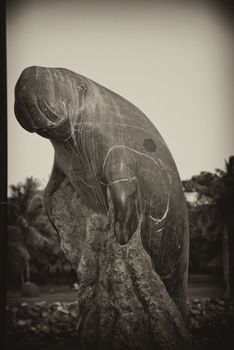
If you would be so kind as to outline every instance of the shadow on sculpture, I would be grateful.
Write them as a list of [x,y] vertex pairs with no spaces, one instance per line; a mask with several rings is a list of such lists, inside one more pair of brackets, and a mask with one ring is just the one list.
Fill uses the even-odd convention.
[[23,71],[16,85],[15,92],[15,114],[20,124],[30,132],[35,132],[51,141],[55,154],[53,170],[44,194],[45,205],[49,216],[61,239],[61,247],[77,273],[79,283],[78,296],[79,317],[77,321],[77,329],[80,346],[84,349],[196,349],[196,344],[185,327],[186,313],[186,296],[188,261],[188,222],[186,205],[179,175],[172,157],[163,139],[148,118],[136,107],[118,95],[89,79],[65,69],[58,68],[29,67]]

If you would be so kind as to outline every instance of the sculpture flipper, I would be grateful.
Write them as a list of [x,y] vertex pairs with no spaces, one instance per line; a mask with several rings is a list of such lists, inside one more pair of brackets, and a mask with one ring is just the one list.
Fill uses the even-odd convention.
[[108,185],[110,195],[114,208],[114,227],[116,238],[120,244],[126,244],[130,239],[139,226],[142,216],[142,209],[140,189],[137,177],[135,176],[134,161],[133,156],[131,155],[123,149],[115,151],[109,153],[104,165],[105,179]]

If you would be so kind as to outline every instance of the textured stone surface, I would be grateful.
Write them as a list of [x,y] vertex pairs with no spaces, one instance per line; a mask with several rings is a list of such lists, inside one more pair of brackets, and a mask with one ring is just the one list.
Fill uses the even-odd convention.
[[65,69],[56,69],[37,67],[30,67],[23,72],[16,86],[15,95],[15,114],[20,123],[25,129],[50,139],[55,149],[55,159],[53,171],[45,192],[45,204],[49,215],[61,238],[61,247],[77,272],[79,281],[78,300],[79,311],[78,330],[84,348],[91,348],[95,344],[101,348],[126,349],[146,349],[151,348],[180,349],[193,343],[189,334],[186,330],[178,308],[185,317],[186,307],[185,298],[187,279],[188,247],[188,226],[186,206],[179,175],[172,157],[161,136],[146,116],[133,105],[118,95],[88,79]]

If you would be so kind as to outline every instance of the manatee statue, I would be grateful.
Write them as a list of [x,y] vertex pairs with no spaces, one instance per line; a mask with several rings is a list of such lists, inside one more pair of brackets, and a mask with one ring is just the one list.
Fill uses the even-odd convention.
[[[180,178],[173,158],[163,138],[152,123],[139,109],[119,95],[83,76],[63,68],[48,68],[33,66],[23,71],[16,85],[15,92],[15,114],[22,127],[30,132],[34,132],[50,140],[54,148],[55,156],[52,175],[45,191],[45,203],[48,214],[59,232],[60,228],[53,216],[53,207],[58,189],[65,180],[69,186],[70,199],[75,192],[84,207],[73,210],[87,211],[88,215],[96,214],[104,217],[109,215],[111,202],[113,214],[113,232],[119,248],[123,250],[134,238],[134,233],[138,231],[146,255],[150,258],[149,263],[163,282],[169,295],[185,317],[186,310],[186,294],[188,263],[188,221],[186,204]],[[69,197],[66,202],[69,207]]]

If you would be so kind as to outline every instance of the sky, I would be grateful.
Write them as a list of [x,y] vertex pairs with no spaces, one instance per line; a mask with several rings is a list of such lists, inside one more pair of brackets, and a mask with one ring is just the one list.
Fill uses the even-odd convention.
[[232,73],[233,53],[232,30],[226,19],[217,8],[202,2],[191,2],[129,1],[49,0],[45,1],[23,0],[14,2],[9,0],[7,6],[7,53],[8,129],[8,185],[24,181],[26,177],[32,176],[40,180],[43,186],[47,183],[53,163],[53,149],[49,141],[37,135],[26,132],[18,123],[14,115],[14,87],[19,76],[24,68],[34,65],[50,67],[65,67],[83,75],[120,94],[141,109],[155,125],[168,145],[177,165],[180,175],[183,180],[204,171],[214,172],[216,168],[224,169],[225,159],[234,154],[234,124],[232,99]]

